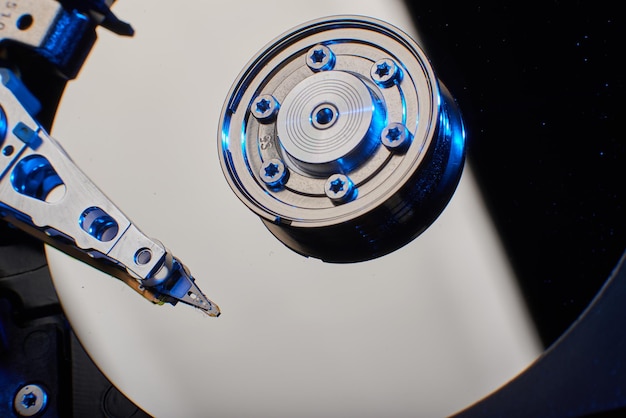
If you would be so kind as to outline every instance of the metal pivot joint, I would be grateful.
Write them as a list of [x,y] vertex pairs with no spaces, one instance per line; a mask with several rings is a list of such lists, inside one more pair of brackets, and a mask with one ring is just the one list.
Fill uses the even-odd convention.
[[98,0],[84,1],[62,0],[22,0],[3,2],[0,6],[0,44],[6,41],[30,48],[37,55],[55,66],[56,70],[68,79],[75,78],[96,38],[95,27],[100,25],[120,35],[131,36],[134,32],[130,25],[118,19],[111,11],[109,7],[112,1]]
[[465,157],[465,137],[461,116],[452,97],[436,77],[424,52],[411,38],[398,29],[382,21],[356,16],[335,16],[306,23],[276,38],[252,60],[233,85],[222,112],[218,143],[220,160],[227,181],[240,200],[256,213],[275,236],[296,252],[331,262],[355,262],[382,256],[404,245],[419,235],[436,219],[451,197],[460,178]]
[[156,303],[168,302],[174,304],[180,301],[199,308],[211,316],[220,315],[217,306],[202,294],[195,281],[180,261],[171,255],[161,243],[145,236],[74,164],[60,146],[29,113],[14,93],[27,91],[10,71],[0,68],[0,217],[67,253],[119,278],[145,297]]
[[[0,22],[0,49],[3,59],[0,69],[0,218],[62,251],[122,280],[148,300],[157,304],[182,302],[200,309],[210,316],[219,316],[219,308],[201,292],[187,268],[159,242],[146,236],[89,180],[45,129],[50,123],[61,90],[57,84],[60,76],[63,84],[77,74],[95,39],[95,27],[100,25],[122,35],[133,35],[132,27],[116,18],[109,9],[110,1],[98,0],[83,2],[64,0],[24,0],[17,2],[7,2],[0,7],[3,18]],[[31,92],[29,84],[39,88]],[[48,97],[48,91],[56,92]]]

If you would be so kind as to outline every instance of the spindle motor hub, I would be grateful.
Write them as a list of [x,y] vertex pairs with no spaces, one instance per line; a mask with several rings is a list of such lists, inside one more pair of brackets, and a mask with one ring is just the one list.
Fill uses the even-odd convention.
[[227,181],[240,200],[256,213],[275,236],[294,251],[330,262],[356,262],[382,256],[404,245],[419,235],[436,219],[450,199],[460,178],[464,161],[465,137],[461,117],[453,98],[436,77],[424,52],[407,34],[384,22],[359,16],[335,16],[306,23],[276,38],[253,59],[235,81],[222,111],[219,133],[219,158]]

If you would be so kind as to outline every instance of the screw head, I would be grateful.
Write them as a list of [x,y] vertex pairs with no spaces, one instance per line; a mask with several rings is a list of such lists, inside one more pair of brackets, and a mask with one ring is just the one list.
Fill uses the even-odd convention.
[[391,58],[385,58],[375,62],[370,69],[370,76],[375,83],[384,88],[390,87],[401,81],[402,75],[401,69],[398,66]]
[[306,57],[306,62],[309,67],[312,70],[316,72],[321,71],[326,71],[330,70],[334,67],[336,58],[333,52],[326,45],[318,44],[308,50]]
[[14,408],[19,417],[32,417],[43,411],[47,404],[47,394],[41,386],[34,384],[29,384],[21,387],[16,394],[14,398]]
[[348,176],[341,174],[332,174],[327,180],[325,184],[325,194],[335,203],[345,203],[354,200],[357,196],[358,192],[356,187]]
[[394,122],[389,124],[382,130],[380,138],[384,146],[393,151],[403,151],[410,143],[412,139],[412,135],[406,126],[401,123]]
[[268,186],[272,188],[278,188],[282,187],[285,183],[287,179],[288,172],[283,162],[279,159],[273,158],[275,159],[270,159],[264,162],[263,163],[259,172],[261,178],[265,183]]
[[250,110],[253,116],[262,123],[268,123],[272,121],[275,117],[278,110],[280,106],[277,100],[271,95],[267,94],[263,94],[256,97],[253,101],[251,105]]

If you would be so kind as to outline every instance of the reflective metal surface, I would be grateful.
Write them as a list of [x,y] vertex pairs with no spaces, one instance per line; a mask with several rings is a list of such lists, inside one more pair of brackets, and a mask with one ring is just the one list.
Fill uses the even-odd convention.
[[26,97],[25,103],[32,109],[33,98],[13,73],[5,69],[0,69],[0,145],[2,152],[0,163],[0,217],[36,237],[99,269],[117,277],[151,302],[175,304],[179,301],[198,308],[212,316],[219,316],[219,308],[203,294],[184,265],[159,242],[146,237],[89,179],[73,162],[58,142],[51,138],[19,98]]
[[248,207],[259,215],[269,230],[285,244],[297,252],[329,262],[355,262],[382,256],[402,246],[423,232],[445,207],[460,177],[464,157],[465,135],[459,112],[450,94],[437,79],[423,51],[410,37],[399,29],[379,20],[357,16],[335,16],[305,23],[273,40],[250,63],[235,82],[222,112],[219,136],[219,154],[222,167],[232,189]]
[[[445,416],[461,409],[501,385],[534,360],[541,350],[505,257],[475,185],[472,170],[465,170],[453,199],[436,222],[417,239],[387,256],[356,264],[330,264],[296,254],[270,235],[262,223],[235,197],[224,179],[214,144],[223,102],[242,67],[274,36],[307,21],[331,14],[357,13],[381,19],[417,36],[403,3],[389,1],[242,3],[217,8],[208,2],[179,1],[174,9],[168,2],[116,2],[115,12],[134,24],[137,36],[130,42],[102,33],[77,83],[66,91],[53,132],[89,177],[146,230],[159,237],[201,277],[211,277],[211,293],[224,312],[216,321],[191,309],[145,304],[126,286],[53,250],[48,250],[48,260],[62,305],[77,335],[98,366],[134,402],[154,416],[282,417],[331,416]],[[141,175],[141,187],[129,180]]]

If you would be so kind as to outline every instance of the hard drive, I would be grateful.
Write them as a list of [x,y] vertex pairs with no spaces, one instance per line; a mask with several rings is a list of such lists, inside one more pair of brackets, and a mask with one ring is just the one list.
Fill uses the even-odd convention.
[[[93,362],[121,393],[150,416],[228,417],[451,416],[485,397],[528,368],[583,312],[616,265],[624,246],[624,193],[619,180],[624,152],[616,132],[615,87],[624,78],[605,66],[614,57],[612,36],[618,23],[610,12],[584,15],[581,5],[570,6],[577,25],[563,15],[566,6],[547,5],[543,15],[513,5],[471,4],[457,9],[401,2],[365,1],[294,3],[276,1],[217,4],[187,0],[175,4],[119,1],[114,4],[115,13],[133,24],[135,35],[127,39],[102,31],[78,77],[67,86],[51,131],[74,161],[127,215],[168,245],[193,270],[198,284],[223,310],[219,318],[210,318],[191,308],[148,304],[122,283],[48,246],[45,251],[55,290],[73,331]],[[307,40],[298,30],[305,22],[346,21],[338,16],[377,22],[416,42],[462,120],[468,160],[458,172],[459,180],[434,212],[438,215],[413,228],[409,239],[395,230],[392,241],[373,257],[365,256],[341,229],[327,243],[328,230],[285,233],[284,223],[269,221],[242,199],[251,190],[236,191],[219,154],[224,148],[224,107],[235,95],[237,83],[273,45],[290,50],[276,39]],[[291,177],[322,184],[336,178],[337,167],[308,160],[283,142]],[[312,110],[314,128],[327,134],[344,115],[335,102]],[[264,195],[278,195],[283,184],[264,182],[248,152],[249,171],[235,173],[238,180],[249,174]],[[354,73],[337,75],[335,81],[359,85],[360,98],[377,89],[376,79]],[[322,190],[311,202],[339,212],[354,202],[334,200]],[[283,64],[268,60],[258,66],[276,80]],[[327,42],[328,53],[349,54],[353,47],[342,33],[344,49]],[[300,98],[287,92],[278,100],[281,113]],[[234,130],[231,150],[238,150],[248,132]],[[345,172],[370,162],[354,156]],[[277,131],[284,140],[288,133],[277,116]],[[313,82],[306,79],[291,89],[308,89]],[[385,166],[375,169],[369,180],[385,172]],[[361,198],[368,190],[364,181],[358,186]],[[265,123],[251,116],[250,127]],[[328,76],[315,70],[315,80]],[[367,47],[381,48],[378,40]]]

